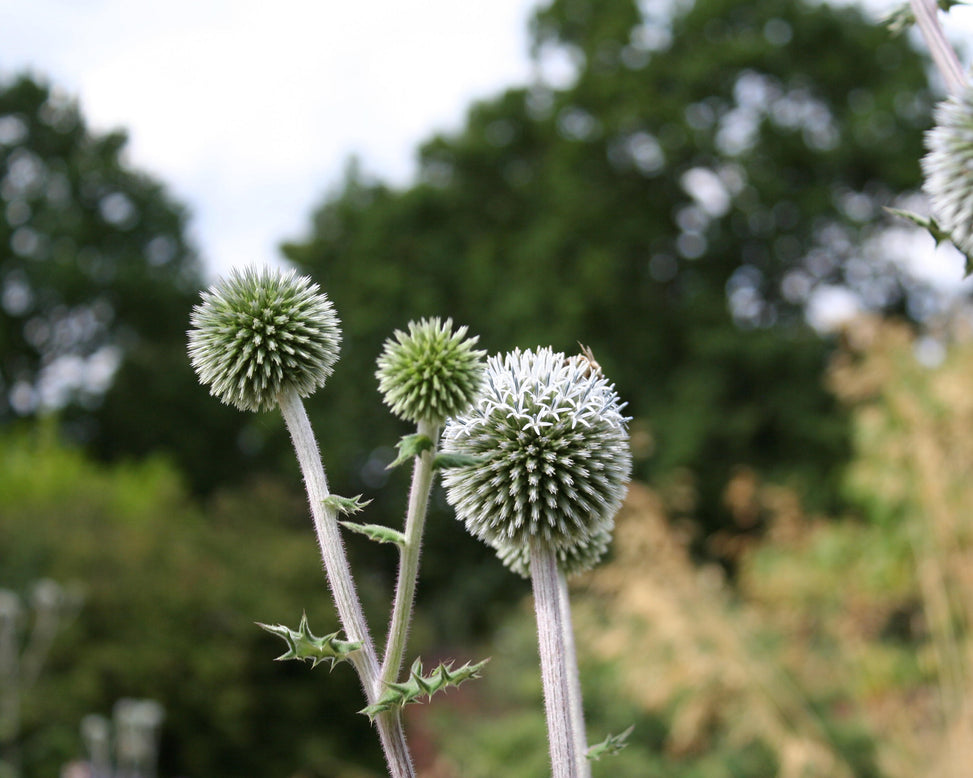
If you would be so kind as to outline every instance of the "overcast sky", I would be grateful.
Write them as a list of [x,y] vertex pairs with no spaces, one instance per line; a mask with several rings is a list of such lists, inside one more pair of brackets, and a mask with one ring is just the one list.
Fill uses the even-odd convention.
[[469,103],[529,79],[527,24],[533,0],[490,0],[486,2],[372,0],[360,3],[330,0],[39,0],[0,0],[0,73],[5,76],[27,68],[79,98],[83,112],[94,129],[125,128],[130,134],[129,157],[133,164],[160,177],[193,212],[193,237],[212,271],[275,259],[279,242],[304,235],[312,210],[339,181],[350,155],[358,154],[366,170],[394,183],[406,183],[412,174],[415,149],[435,131],[458,129]]
[[[233,266],[276,260],[279,242],[305,236],[312,211],[339,182],[350,155],[359,155],[366,171],[397,185],[410,181],[416,147],[435,132],[458,129],[471,102],[530,80],[527,23],[538,0],[429,0],[423,2],[319,0],[0,0],[0,74],[7,75],[28,68],[80,99],[82,111],[96,130],[123,128],[130,133],[129,159],[137,167],[157,175],[192,212],[192,236],[213,274]],[[960,263],[943,248],[935,260],[924,256],[920,265],[943,283],[957,283]],[[972,30],[971,14],[957,8],[951,15],[952,32]],[[871,0],[868,5],[877,12],[894,6],[897,0]]]

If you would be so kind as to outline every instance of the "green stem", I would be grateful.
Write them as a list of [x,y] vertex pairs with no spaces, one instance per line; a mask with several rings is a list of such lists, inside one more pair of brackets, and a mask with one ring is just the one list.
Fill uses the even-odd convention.
[[580,709],[580,693],[572,692],[572,684],[579,690],[577,664],[564,639],[570,629],[570,622],[565,623],[566,613],[560,602],[559,590],[563,585],[564,575],[558,568],[555,553],[544,544],[533,540],[530,545],[530,562],[538,635],[539,650],[552,769],[552,778],[582,778],[581,766],[586,746],[583,733],[576,732],[578,713],[571,701],[576,696],[576,706]]
[[439,425],[427,420],[421,420],[418,424],[417,433],[428,437],[432,442],[432,447],[415,458],[413,476],[405,525],[405,542],[401,550],[399,571],[392,617],[381,675],[383,688],[397,680],[402,665],[411,619],[418,573],[422,537],[433,476],[433,461],[436,455],[439,430]]
[[[278,398],[281,411],[292,440],[304,479],[322,559],[341,623],[348,640],[361,643],[363,648],[349,657],[359,675],[369,704],[375,704],[381,693],[377,656],[351,573],[338,527],[336,512],[325,506],[324,501],[330,494],[317,443],[301,399],[294,389],[282,391]],[[400,717],[396,714],[382,714],[375,719],[391,776],[395,778],[414,778],[414,772]]]

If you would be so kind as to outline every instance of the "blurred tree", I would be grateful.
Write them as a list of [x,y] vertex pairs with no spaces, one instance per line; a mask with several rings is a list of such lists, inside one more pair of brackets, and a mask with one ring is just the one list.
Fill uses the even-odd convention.
[[866,21],[858,10],[790,0],[700,0],[691,4],[639,4],[632,0],[555,0],[536,14],[532,26],[538,82],[473,106],[460,133],[431,140],[420,151],[420,183],[399,191],[369,180],[355,167],[315,214],[310,237],[284,246],[285,255],[324,283],[344,318],[347,341],[341,376],[316,400],[317,418],[339,462],[368,463],[370,443],[394,433],[360,389],[389,330],[421,315],[446,314],[472,327],[491,351],[548,343],[570,352],[586,342],[630,403],[641,477],[689,469],[695,474],[702,521],[712,527],[722,520],[721,494],[732,466],[746,462],[775,477],[801,480],[823,502],[833,495],[831,477],[847,452],[845,426],[819,381],[827,346],[805,323],[804,309],[817,290],[836,284],[850,287],[870,305],[891,310],[903,306],[905,281],[867,246],[882,230],[873,220],[895,193],[915,187],[930,100],[922,60],[907,44]]
[[[84,595],[83,611],[54,641],[44,674],[23,698],[19,745],[25,776],[54,776],[65,762],[83,755],[78,726],[87,713],[108,714],[119,698],[157,699],[166,709],[161,746],[160,775],[305,775],[309,778],[380,775],[383,761],[367,718],[355,713],[364,703],[357,676],[348,667],[313,671],[303,663],[273,661],[281,652],[280,640],[255,627],[255,621],[296,625],[304,607],[316,634],[338,629],[301,493],[262,479],[233,492],[216,492],[203,510],[189,498],[173,465],[154,457],[136,464],[102,465],[57,442],[42,424],[29,433],[0,435],[0,517],[0,587],[24,592],[32,581],[47,575],[80,588]],[[374,600],[366,583],[362,599]]]
[[76,105],[61,93],[25,74],[0,86],[0,350],[0,422],[58,409],[69,432],[106,458],[166,450],[178,459],[196,487],[209,486],[241,467],[217,454],[236,441],[242,417],[204,400],[185,357],[185,334],[189,311],[203,282],[200,261],[186,239],[187,212],[153,179],[128,167],[124,157],[126,138],[122,132],[91,133]]

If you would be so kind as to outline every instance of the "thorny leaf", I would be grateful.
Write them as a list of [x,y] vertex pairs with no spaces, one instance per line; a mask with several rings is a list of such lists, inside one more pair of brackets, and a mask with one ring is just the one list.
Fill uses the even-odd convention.
[[352,498],[348,498],[337,495],[330,495],[321,501],[325,507],[333,510],[342,515],[353,515],[359,513],[368,505],[373,501],[370,500],[362,501],[362,495],[358,495]]
[[338,639],[336,632],[320,637],[314,636],[309,629],[306,613],[303,613],[297,632],[282,625],[270,625],[257,622],[257,625],[268,632],[282,638],[287,644],[288,650],[275,661],[294,659],[312,662],[312,668],[325,661],[330,662],[332,669],[336,662],[348,660],[350,655],[361,648],[361,642],[351,642]]
[[446,688],[458,686],[468,679],[480,677],[480,672],[489,659],[473,664],[467,663],[453,671],[451,663],[441,663],[428,675],[424,675],[421,659],[417,658],[410,669],[408,680],[402,683],[392,683],[377,702],[359,711],[372,719],[379,714],[395,708],[400,708],[409,703],[420,702],[422,696],[428,700],[437,692]]
[[386,469],[392,469],[433,448],[433,442],[428,436],[416,433],[404,436],[397,445],[398,455],[396,459],[388,465]]
[[973,257],[961,250],[951,238],[950,233],[946,231],[931,217],[924,217],[912,212],[900,209],[886,207],[885,210],[892,214],[906,219],[927,230],[934,240],[937,246],[944,242],[948,242],[955,246],[965,259],[965,269],[964,274],[968,276],[973,273]]
[[402,532],[383,525],[371,524],[360,524],[352,522],[342,521],[340,524],[349,530],[356,533],[364,535],[374,541],[384,543],[394,543],[400,547],[404,547],[406,543],[406,537]]
[[625,730],[617,735],[609,734],[604,741],[589,747],[586,752],[586,758],[590,761],[598,761],[602,756],[618,754],[627,744],[627,739],[634,729],[634,723]]

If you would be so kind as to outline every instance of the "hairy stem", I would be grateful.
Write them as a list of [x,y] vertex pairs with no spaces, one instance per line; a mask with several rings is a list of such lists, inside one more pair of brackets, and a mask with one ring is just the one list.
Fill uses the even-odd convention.
[[914,15],[934,61],[944,80],[948,92],[954,96],[960,95],[967,84],[963,69],[954,50],[948,41],[937,16],[937,7],[936,0],[910,0]]
[[[380,697],[379,668],[374,646],[357,593],[340,535],[335,510],[325,507],[324,501],[330,494],[317,443],[301,399],[294,389],[282,391],[278,398],[281,411],[290,434],[304,479],[322,559],[341,623],[348,640],[362,643],[362,649],[349,657],[360,677],[368,703],[372,704]],[[389,712],[375,718],[391,776],[395,778],[413,778],[414,771],[405,738],[400,716]]]
[[[538,635],[539,650],[553,778],[583,778],[579,769],[586,745],[585,741],[578,742],[575,727],[576,712],[572,713],[573,684],[577,684],[577,666],[565,643],[566,632],[570,625],[565,625],[565,613],[561,606],[559,592],[564,576],[557,566],[555,554],[542,543],[532,541],[530,547],[530,562]],[[580,707],[580,693],[577,702]]]
[[583,702],[571,616],[569,594],[566,577],[562,571],[558,569],[557,574],[558,578],[557,585],[558,605],[561,616],[561,626],[565,651],[564,653],[568,671],[569,712],[571,719],[572,738],[577,748],[578,774],[580,778],[591,778],[591,765],[586,756],[587,740],[583,709]]
[[437,448],[439,425],[423,419],[418,425],[417,433],[428,437],[432,442],[432,447],[415,458],[412,483],[405,525],[405,543],[401,550],[399,571],[392,617],[381,675],[383,688],[397,680],[402,665],[413,608],[421,548],[422,537],[433,476],[433,463]]

